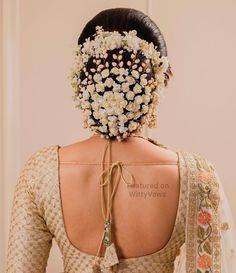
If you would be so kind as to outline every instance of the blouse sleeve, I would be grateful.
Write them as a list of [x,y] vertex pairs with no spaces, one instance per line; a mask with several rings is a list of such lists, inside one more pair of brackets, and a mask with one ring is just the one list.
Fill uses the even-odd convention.
[[34,166],[31,158],[26,164],[21,172],[17,182],[15,188],[11,213],[10,225],[8,239],[6,262],[6,273],[41,273],[46,272],[47,261],[52,244],[52,240],[53,236],[48,229],[44,219],[40,214],[37,206],[34,200],[34,194],[29,185],[35,178],[33,170]]
[[189,184],[188,207],[186,233],[186,272],[208,273],[206,272],[216,273],[221,272],[221,249],[220,245],[221,241],[220,229],[221,225],[220,216],[220,202],[219,181],[216,170],[211,161],[200,155],[195,154],[190,162],[190,167],[189,171],[190,179]]
[[223,184],[217,170],[211,161],[199,155],[194,155],[186,153],[186,161],[188,165],[189,189],[187,204],[186,239],[181,248],[180,255],[177,255],[174,273],[190,273],[194,272],[199,273],[231,273],[236,272],[236,230],[231,209],[229,205],[227,197],[224,191]]

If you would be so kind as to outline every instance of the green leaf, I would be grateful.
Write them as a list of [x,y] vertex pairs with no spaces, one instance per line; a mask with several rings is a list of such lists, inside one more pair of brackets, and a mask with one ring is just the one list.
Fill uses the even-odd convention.
[[203,248],[208,254],[212,254],[212,249],[210,244],[208,241],[204,243]]
[[198,235],[198,237],[202,239],[204,238],[205,232],[204,228],[203,228],[200,226],[198,226],[198,231],[197,229]]

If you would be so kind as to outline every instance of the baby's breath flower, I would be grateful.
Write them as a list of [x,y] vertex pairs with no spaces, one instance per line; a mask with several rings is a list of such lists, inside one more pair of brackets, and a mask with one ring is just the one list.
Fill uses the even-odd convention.
[[147,105],[142,105],[142,111],[143,113],[147,113],[148,112],[148,108]]
[[131,85],[135,84],[136,80],[135,81],[134,77],[130,76],[127,76],[126,79],[127,83]]
[[101,71],[101,74],[102,78],[107,78],[108,77],[110,73],[109,69],[105,69]]
[[133,100],[133,99],[135,95],[133,91],[128,91],[126,94],[126,98],[129,100]]
[[[117,140],[122,134],[124,138],[130,133],[138,129],[141,123],[147,119],[153,127],[154,112],[158,99],[162,94],[166,77],[165,73],[169,66],[168,58],[161,55],[152,42],[151,43],[138,37],[137,30],[123,31],[123,35],[117,31],[104,31],[103,26],[96,26],[96,32],[92,41],[88,37],[83,44],[76,47],[75,54],[75,63],[71,71],[71,85],[74,90],[73,100],[76,102],[76,107],[83,110],[84,116],[84,126],[96,131],[100,131],[105,136],[117,136]],[[112,55],[111,68],[109,70],[108,54],[108,50],[118,49],[116,48],[122,48],[119,52]],[[86,65],[90,57],[94,57],[93,62],[96,66],[88,70]],[[131,56],[131,60],[125,60],[122,55],[124,50],[130,52]],[[146,58],[143,63],[138,57],[137,51],[141,51]],[[152,70],[154,74],[149,80],[147,76]],[[81,79],[81,71],[84,72],[85,78]],[[125,68],[126,63],[129,68]],[[97,120],[99,121],[100,125],[98,125]],[[103,92],[101,96],[100,92]]]
[[119,73],[119,68],[115,67],[113,67],[110,72],[116,75],[120,74]]
[[121,75],[117,76],[116,79],[120,82],[125,82],[127,80]]
[[87,91],[92,94],[94,92],[95,88],[94,84],[90,84],[92,85],[87,85]]
[[100,73],[95,73],[97,74],[94,74],[93,78],[95,82],[99,83],[102,79],[102,77]]
[[128,92],[129,90],[129,84],[127,82],[123,82],[121,86],[122,91],[124,92]]
[[136,93],[136,94],[141,92],[142,90],[142,88],[140,84],[136,83],[133,89],[134,93]]
[[139,72],[136,70],[132,70],[132,72],[131,72],[133,77],[137,79],[139,78]]
[[138,123],[134,121],[130,121],[129,125],[128,126],[129,130],[132,131],[133,131],[137,128],[138,124]]
[[113,79],[112,78],[108,78],[106,79],[104,84],[109,87],[111,87],[113,84]]
[[135,99],[136,103],[140,104],[144,101],[143,100],[142,96],[139,95],[135,97]]
[[105,87],[103,83],[99,83],[97,84],[96,85],[96,90],[99,92],[103,92]]

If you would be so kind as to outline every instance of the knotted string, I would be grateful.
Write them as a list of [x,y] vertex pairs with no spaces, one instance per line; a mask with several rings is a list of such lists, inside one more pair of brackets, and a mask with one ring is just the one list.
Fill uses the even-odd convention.
[[[126,168],[124,166],[121,161],[117,161],[113,163],[110,166],[111,160],[111,141],[109,138],[106,143],[103,155],[102,162],[102,172],[100,176],[99,177],[99,182],[101,189],[101,202],[102,212],[105,224],[105,226],[99,248],[97,252],[96,257],[97,258],[99,254],[101,249],[102,243],[104,241],[104,235],[105,235],[109,236],[105,238],[105,239],[108,240],[103,243],[108,246],[111,244],[111,232],[106,233],[107,230],[106,227],[109,229],[111,228],[112,220],[112,200],[113,198],[119,182],[120,176],[126,185],[127,186],[133,185],[135,183],[135,179],[131,172]],[[109,150],[109,166],[108,168],[104,170],[104,164],[105,154],[108,148]],[[123,171],[124,168],[129,174],[131,178],[131,182],[127,181],[124,176]],[[113,187],[112,178],[112,174],[115,169],[119,170],[118,171],[114,181],[114,185]],[[107,186],[107,196],[107,203],[104,199],[104,186]],[[106,212],[104,212],[104,207],[106,204]],[[106,179],[103,179],[105,175]]]

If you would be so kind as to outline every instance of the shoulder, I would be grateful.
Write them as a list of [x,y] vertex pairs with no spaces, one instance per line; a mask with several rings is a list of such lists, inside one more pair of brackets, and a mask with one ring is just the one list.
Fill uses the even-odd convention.
[[48,146],[44,146],[33,152],[31,154],[28,158],[24,164],[24,169],[33,169],[40,168],[40,166],[48,163],[53,157],[57,151],[57,149],[58,145],[46,145]]
[[51,170],[54,164],[56,163],[57,159],[57,155],[58,145],[53,144],[55,145],[49,145],[43,146],[37,150],[31,153],[31,154],[25,162],[21,170],[20,177],[24,177],[26,179],[28,186],[33,186],[36,182],[38,180],[43,176],[45,176],[45,173]]
[[177,152],[182,155],[185,160],[187,166],[188,165],[191,169],[191,167],[196,169],[202,171],[202,170],[215,171],[215,165],[213,161],[206,156],[200,153],[191,151],[183,150],[178,150]]
[[186,164],[188,172],[189,182],[189,194],[194,198],[201,200],[203,199],[209,204],[211,203],[213,208],[217,209],[219,202],[219,187],[221,182],[214,163],[207,157],[199,153],[186,151],[180,151],[185,159]]

